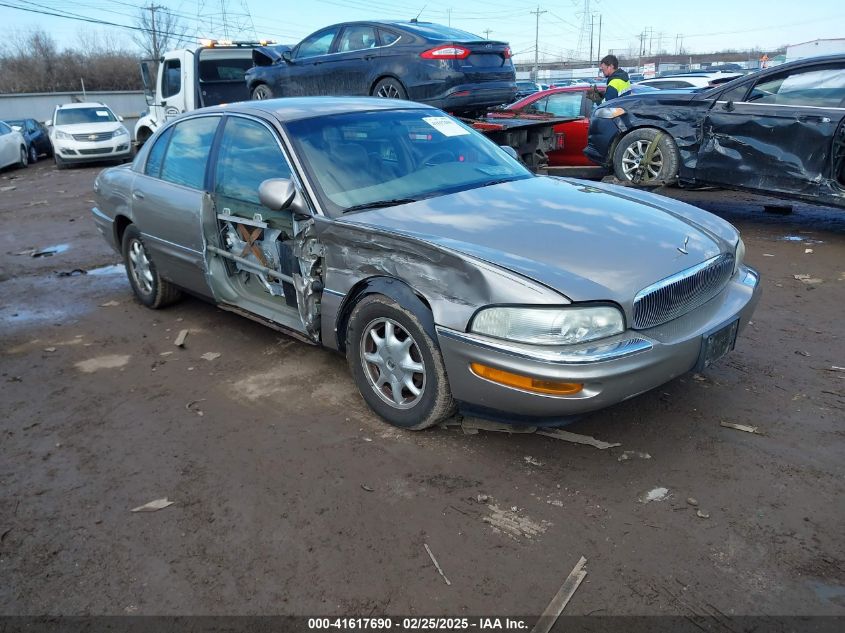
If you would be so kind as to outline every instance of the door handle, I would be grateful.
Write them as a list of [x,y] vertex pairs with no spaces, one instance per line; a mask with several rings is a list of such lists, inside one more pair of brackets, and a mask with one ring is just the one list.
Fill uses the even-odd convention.
[[812,115],[803,115],[798,117],[799,122],[812,123],[831,123],[831,118],[827,117]]
[[143,200],[145,196],[142,192],[138,191],[133,191],[132,193],[132,197],[137,200]]

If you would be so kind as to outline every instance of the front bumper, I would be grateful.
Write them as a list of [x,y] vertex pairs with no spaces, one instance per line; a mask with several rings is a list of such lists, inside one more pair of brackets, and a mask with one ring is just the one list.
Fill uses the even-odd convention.
[[102,141],[91,142],[61,139],[54,141],[54,152],[63,162],[74,163],[103,161],[121,159],[131,156],[132,150],[132,143],[128,134]]
[[[721,325],[738,318],[740,331],[749,321],[760,295],[759,273],[743,265],[720,294],[696,310],[660,326],[646,330],[629,330],[615,337],[577,346],[541,347],[507,342],[475,334],[460,332],[438,326],[437,332],[453,396],[459,401],[486,409],[530,417],[560,417],[588,412],[616,404],[659,386],[693,369],[699,361],[704,335]],[[571,396],[543,395],[505,386],[477,376],[469,367],[472,362],[543,380],[584,383],[583,391]]]
[[615,140],[621,131],[618,121],[619,117],[612,119],[605,119],[593,117],[590,122],[588,137],[588,143],[586,147],[583,151],[584,155],[598,165],[608,166],[612,163],[611,149]]

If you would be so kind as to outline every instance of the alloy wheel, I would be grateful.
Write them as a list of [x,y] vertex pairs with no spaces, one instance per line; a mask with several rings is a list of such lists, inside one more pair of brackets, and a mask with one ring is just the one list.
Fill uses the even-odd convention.
[[151,294],[153,287],[153,276],[149,259],[142,243],[138,240],[134,240],[130,243],[129,250],[130,269],[137,287],[145,294]]
[[625,150],[621,160],[623,172],[627,180],[632,181],[634,178],[638,169],[645,166],[647,172],[645,180],[652,180],[657,178],[663,166],[663,156],[659,147],[655,148],[652,154],[651,159],[647,165],[644,164],[645,154],[650,143],[649,140],[642,139],[631,143]]
[[360,344],[360,356],[366,378],[370,386],[383,401],[392,407],[399,409],[409,409],[415,406],[423,396],[426,386],[426,370],[419,346],[410,333],[397,322],[389,318],[383,317],[371,321],[365,328]]

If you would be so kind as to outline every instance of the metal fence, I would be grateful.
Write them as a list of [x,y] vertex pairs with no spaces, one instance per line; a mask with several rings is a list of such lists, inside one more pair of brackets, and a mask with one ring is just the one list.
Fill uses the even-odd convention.
[[42,122],[52,117],[56,105],[88,101],[105,103],[117,114],[124,118],[126,126],[131,132],[135,122],[147,109],[143,91],[88,91],[84,94],[80,91],[74,92],[8,94],[0,94],[0,120],[34,118]]

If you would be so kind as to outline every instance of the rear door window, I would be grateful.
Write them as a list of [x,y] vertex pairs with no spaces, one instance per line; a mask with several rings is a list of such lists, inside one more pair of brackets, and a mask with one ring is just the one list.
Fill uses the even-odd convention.
[[203,189],[204,185],[207,161],[210,149],[220,117],[201,117],[187,120],[175,125],[162,165],[160,175],[161,179],[177,184],[196,189]]
[[565,117],[577,117],[581,116],[582,106],[582,94],[579,92],[570,92],[550,95],[547,99],[545,106],[545,111],[556,116]]
[[838,65],[821,68],[800,69],[758,82],[754,87],[747,101],[762,104],[790,105],[824,107],[845,107],[845,66]]
[[148,155],[145,168],[145,173],[150,176],[159,178],[163,161],[173,128],[171,127],[166,130],[155,142]]
[[339,41],[337,52],[347,52],[363,50],[373,48],[378,45],[376,31],[372,26],[354,26],[346,27]]
[[379,29],[378,31],[380,38],[382,46],[388,46],[393,43],[397,41],[400,37],[400,35],[396,33],[387,30]]

